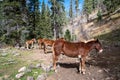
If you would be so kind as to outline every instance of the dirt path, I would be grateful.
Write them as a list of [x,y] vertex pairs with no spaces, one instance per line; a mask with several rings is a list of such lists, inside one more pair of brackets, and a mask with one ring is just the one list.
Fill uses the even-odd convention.
[[[90,60],[89,59],[87,63],[86,64],[86,73],[85,75],[81,74],[80,75],[77,71],[78,67],[78,63],[76,63],[76,59],[74,58],[70,58],[65,56],[64,55],[62,59],[59,58],[57,70],[57,73],[53,73],[52,75],[47,78],[47,80],[120,80],[120,47],[111,47],[109,48],[105,48],[104,52],[101,54],[97,55]],[[37,60],[41,60],[46,63],[52,63],[52,53],[44,54],[43,50],[35,49],[32,54],[27,57],[29,59],[34,60],[32,61]]]
[[30,62],[36,62],[34,61],[45,63],[43,64],[48,64],[52,63],[52,53],[50,53],[44,54],[44,51],[41,49],[32,49],[34,50],[30,50],[27,56],[25,56],[23,55],[22,57],[25,61]]
[[48,78],[48,80],[120,80],[120,47],[112,47],[109,49],[110,48],[105,49],[103,53],[98,55],[95,57],[94,57],[86,63],[86,73],[85,75],[77,73],[77,68],[78,64],[74,62],[77,60],[75,59],[64,56],[64,59],[60,59],[59,62],[58,72],[53,74],[53,75]]

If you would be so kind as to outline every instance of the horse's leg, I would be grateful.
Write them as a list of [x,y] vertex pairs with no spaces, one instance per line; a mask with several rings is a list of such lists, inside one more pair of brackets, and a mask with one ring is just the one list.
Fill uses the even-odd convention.
[[79,72],[82,73],[82,64],[81,55],[78,55],[79,63]]
[[[53,49],[53,68],[55,72],[57,72],[56,67],[56,63],[58,60],[58,56],[60,56],[56,53],[58,52]],[[53,46],[53,48],[54,48],[54,47]]]
[[41,43],[38,42],[38,46],[40,50],[41,48]]
[[54,55],[53,56],[53,68],[55,72],[57,72],[56,67],[56,63],[58,60],[58,56]]
[[40,43],[41,47],[42,50],[44,46],[44,44],[42,43]]
[[85,60],[86,57],[82,57],[81,60],[81,70],[82,74],[85,74],[85,62],[86,58]]
[[44,44],[44,51],[45,55],[47,52],[46,48],[47,46],[48,45]]
[[28,46],[29,48],[29,44],[27,42],[26,45],[27,49],[29,49]]
[[82,73],[82,62],[81,58],[79,58],[80,62],[79,60],[79,72]]
[[46,43],[45,48],[45,53],[47,53],[48,45]]
[[34,43],[32,41],[32,43],[31,46],[32,44],[31,48],[34,48]]
[[40,42],[38,45],[39,49],[41,49],[40,46]]

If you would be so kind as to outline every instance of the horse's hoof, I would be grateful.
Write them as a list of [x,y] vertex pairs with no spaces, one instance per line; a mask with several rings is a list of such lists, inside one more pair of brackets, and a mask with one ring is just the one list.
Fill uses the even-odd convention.
[[82,74],[85,74],[85,72],[82,72]]
[[58,63],[57,68],[60,68],[60,65]]
[[55,74],[56,73],[59,71],[55,70]]

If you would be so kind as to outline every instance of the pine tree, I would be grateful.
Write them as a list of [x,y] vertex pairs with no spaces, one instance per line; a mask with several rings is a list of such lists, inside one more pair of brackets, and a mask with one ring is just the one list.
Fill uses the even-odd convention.
[[72,1],[74,0],[70,0],[70,4],[69,15],[70,18],[73,18],[73,2]]
[[52,38],[52,32],[51,21],[50,14],[50,10],[47,4],[45,4],[44,0],[43,1],[42,3],[41,6],[42,4],[41,8],[40,17],[38,25],[38,27],[36,27],[36,30],[37,38],[41,38],[39,37],[44,38]]
[[3,17],[2,18],[0,21],[2,24],[1,23],[2,28],[1,28],[3,32],[3,34],[0,38],[0,40],[6,43],[11,44],[19,43],[20,41],[19,42],[21,35],[21,31],[26,27],[24,26],[28,23],[27,22],[24,16],[22,15],[27,15],[21,11],[24,9],[25,9],[22,4],[22,3],[26,4],[25,1],[22,2],[18,0],[3,0],[2,2],[1,9],[1,13]]
[[67,29],[65,32],[64,38],[66,39],[64,40],[71,41],[71,34],[69,30]]
[[103,3],[106,7],[108,12],[108,13],[112,13],[113,12],[117,9],[120,8],[120,0],[104,0]]
[[64,23],[63,21],[61,24],[61,19],[64,18],[62,14],[65,12],[64,7],[64,3],[63,5],[64,0],[49,0],[49,2],[51,5],[51,9],[52,13],[51,17],[53,29],[54,35],[55,38],[59,38],[60,37],[61,27]]
[[39,0],[29,0],[29,3],[26,5],[28,5],[29,13],[29,24],[30,22],[29,27],[28,29],[30,34],[29,33],[29,38],[37,37],[36,36],[35,31],[37,26],[39,26],[37,24],[39,20]]
[[[3,5],[3,1],[0,1],[0,37],[2,37],[4,33],[4,31],[2,27],[3,27],[3,25],[2,21],[4,17],[3,16],[3,7],[2,9]],[[1,41],[1,40],[0,39],[0,41]]]
[[42,11],[41,9],[42,16],[45,16],[45,12],[46,6],[44,0],[43,0],[42,5]]
[[76,16],[78,16],[79,6],[79,0],[75,0],[75,4]]
[[90,13],[92,12],[93,8],[93,0],[84,0],[83,12],[85,13],[87,18],[87,22],[90,20],[88,18]]

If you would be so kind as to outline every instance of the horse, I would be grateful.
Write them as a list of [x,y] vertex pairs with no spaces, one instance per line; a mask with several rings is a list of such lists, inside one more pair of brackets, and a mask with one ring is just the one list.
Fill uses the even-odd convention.
[[92,49],[96,49],[100,53],[103,51],[102,46],[98,39],[94,40],[92,40],[86,43],[84,42],[70,42],[63,40],[57,40],[54,42],[53,49],[53,68],[56,72],[56,63],[60,54],[63,54],[69,57],[78,58],[79,58],[79,62],[80,60],[79,65],[79,72],[83,74],[85,74],[85,64],[86,58],[88,54]]
[[25,42],[25,46],[26,46],[28,50],[31,45],[31,48],[34,48],[34,43],[36,43],[36,39],[34,38],[30,40],[28,40]]
[[52,47],[54,42],[54,40],[47,39],[43,39],[44,49],[44,53],[47,53],[47,48],[48,46]]
[[39,49],[42,49],[43,44],[43,40],[44,39],[40,38],[36,41],[38,42]]

